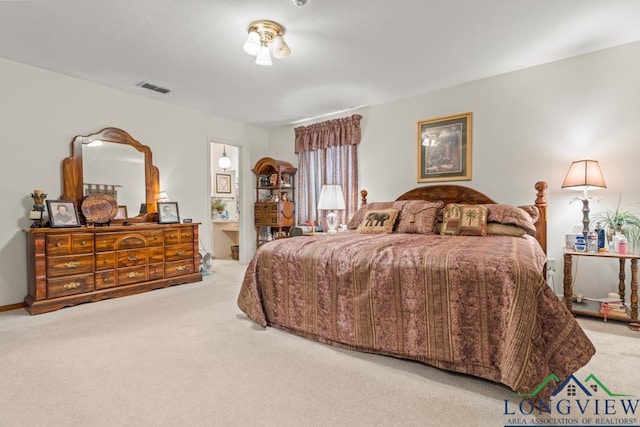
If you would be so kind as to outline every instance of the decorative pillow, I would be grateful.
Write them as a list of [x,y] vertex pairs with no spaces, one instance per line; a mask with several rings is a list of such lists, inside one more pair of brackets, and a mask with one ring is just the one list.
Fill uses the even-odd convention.
[[491,222],[487,224],[487,235],[504,235],[517,237],[521,237],[527,234],[525,230],[515,225],[509,225],[497,223],[491,223]]
[[518,207],[523,210],[529,214],[531,216],[533,224],[536,224],[540,216],[539,210],[537,206],[533,205],[524,205]]
[[502,204],[486,204],[488,211],[488,222],[492,222],[510,225],[515,225],[524,229],[529,234],[533,236],[536,230],[533,219],[529,213],[520,207]]
[[367,210],[374,210],[395,208],[401,210],[404,205],[407,201],[389,201],[387,202],[374,202],[368,203],[358,209],[358,210],[348,222],[347,225],[347,229],[354,229],[358,228],[363,221],[364,217],[364,212]]
[[408,201],[401,209],[399,223],[396,232],[401,233],[434,234],[434,229],[438,212],[445,204],[440,201],[435,202],[421,201]]
[[399,210],[394,208],[388,208],[390,209],[366,210],[364,212],[364,217],[361,223],[356,230],[359,233],[367,234],[386,233],[392,233]]
[[487,233],[487,223],[488,209],[483,205],[468,205],[451,203],[444,208],[443,221],[441,232],[442,235],[455,235],[478,236],[485,236]]

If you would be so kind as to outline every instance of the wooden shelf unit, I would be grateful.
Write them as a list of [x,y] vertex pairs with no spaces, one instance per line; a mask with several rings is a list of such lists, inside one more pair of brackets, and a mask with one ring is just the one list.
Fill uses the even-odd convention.
[[295,176],[297,169],[288,162],[266,157],[259,160],[254,167],[253,171],[256,177],[256,201],[254,207],[254,223],[256,231],[256,248],[267,242],[266,234],[271,232],[273,239],[289,236],[290,228],[295,225]]

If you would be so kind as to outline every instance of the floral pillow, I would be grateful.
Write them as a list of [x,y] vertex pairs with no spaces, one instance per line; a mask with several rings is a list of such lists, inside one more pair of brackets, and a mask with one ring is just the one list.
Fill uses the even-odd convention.
[[487,232],[487,223],[488,209],[483,205],[469,205],[452,203],[445,206],[443,213],[443,221],[441,231],[442,235],[486,236]]
[[394,208],[388,208],[390,209],[364,210],[364,217],[361,223],[356,230],[356,232],[364,234],[379,234],[383,233],[387,234],[392,232],[399,212],[399,210]]
[[[535,222],[531,214],[527,212],[524,208],[509,205],[499,204],[486,204],[488,211],[488,222],[492,222],[510,225],[515,225],[525,230],[529,234],[533,236],[536,233]],[[536,208],[531,210],[533,214],[539,217],[539,210],[534,206],[530,206],[527,208]]]
[[401,233],[434,234],[434,230],[437,216],[439,211],[445,204],[440,201],[435,202],[423,201],[408,201],[401,209],[399,223],[396,232]]

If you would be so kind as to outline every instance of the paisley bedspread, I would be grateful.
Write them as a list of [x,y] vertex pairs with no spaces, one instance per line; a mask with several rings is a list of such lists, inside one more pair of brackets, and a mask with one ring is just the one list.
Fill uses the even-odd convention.
[[571,314],[548,286],[542,274],[546,256],[534,238],[489,235],[485,237],[428,235],[420,234],[385,234],[365,235],[350,231],[331,235],[323,234],[276,240],[260,247],[247,269],[238,299],[239,308],[261,326],[275,326],[314,340],[346,348],[415,360],[443,369],[469,374],[504,384],[519,393],[529,393],[551,373],[562,379],[584,366],[596,351]]

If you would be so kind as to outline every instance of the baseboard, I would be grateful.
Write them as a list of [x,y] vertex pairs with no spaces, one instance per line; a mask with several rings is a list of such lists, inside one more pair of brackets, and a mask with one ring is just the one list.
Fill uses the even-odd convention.
[[0,306],[0,312],[8,311],[25,307],[25,304],[23,303],[17,303],[15,304],[6,305],[4,306]]

